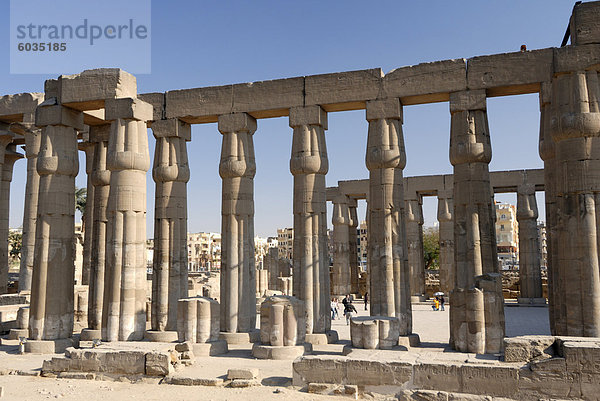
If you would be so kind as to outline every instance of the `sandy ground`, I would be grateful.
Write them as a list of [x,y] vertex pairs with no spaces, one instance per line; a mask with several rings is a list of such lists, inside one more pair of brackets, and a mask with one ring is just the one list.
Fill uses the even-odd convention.
[[[190,400],[308,400],[330,399],[334,397],[310,394],[291,387],[292,367],[291,361],[258,360],[251,357],[250,347],[238,346],[225,355],[216,357],[197,358],[195,365],[177,370],[175,376],[206,378],[224,377],[229,368],[254,367],[260,370],[262,386],[242,389],[231,388],[158,384],[156,380],[146,380],[133,384],[126,382],[43,378],[31,375],[38,374],[43,360],[50,357],[38,355],[16,355],[16,347],[0,346],[0,384],[3,394],[0,400],[43,400],[52,399],[86,401],[107,400],[154,400],[167,401]],[[427,353],[444,351],[444,357],[464,358],[464,354],[448,353],[448,311],[433,311],[428,304],[413,305],[413,331],[419,334],[423,347],[410,352]],[[549,334],[548,311],[546,307],[505,307],[507,336],[532,334]],[[349,328],[343,318],[332,322],[332,329],[338,331],[340,344],[315,347],[315,354],[340,354],[344,344],[349,342]],[[360,316],[368,314],[361,303],[356,303]],[[376,395],[376,399],[386,399]]]

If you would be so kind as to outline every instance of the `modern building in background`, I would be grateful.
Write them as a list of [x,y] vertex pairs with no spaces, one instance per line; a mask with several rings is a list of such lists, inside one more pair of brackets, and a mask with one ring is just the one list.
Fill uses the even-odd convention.
[[368,230],[366,221],[362,221],[357,229],[357,237],[358,255],[358,259],[359,267],[362,272],[367,271],[367,232]]
[[281,229],[277,229],[278,256],[281,260],[282,259],[286,258],[291,260],[293,253],[293,246],[294,232],[293,228],[285,228]]
[[188,260],[188,271],[193,272],[202,271],[219,270],[221,266],[221,233],[207,233],[201,232],[199,233],[188,233],[187,236]]
[[495,202],[496,218],[496,236],[498,256],[502,268],[505,269],[515,268],[518,264],[519,240],[519,234],[518,223],[516,217],[516,209],[515,205],[505,203]]
[[538,222],[537,228],[539,241],[540,251],[540,265],[542,269],[547,269],[547,256],[548,254],[547,249],[547,245],[546,226],[545,222]]

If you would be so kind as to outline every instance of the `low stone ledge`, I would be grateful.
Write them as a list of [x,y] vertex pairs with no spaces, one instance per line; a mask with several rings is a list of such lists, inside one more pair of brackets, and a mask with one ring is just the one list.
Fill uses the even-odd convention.
[[504,362],[528,362],[536,358],[550,358],[555,355],[554,349],[555,337],[551,336],[518,336],[520,337],[504,338]]

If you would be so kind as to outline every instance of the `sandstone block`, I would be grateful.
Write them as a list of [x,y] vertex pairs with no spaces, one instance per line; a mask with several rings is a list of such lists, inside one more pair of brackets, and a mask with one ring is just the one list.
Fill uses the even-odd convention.
[[78,130],[83,130],[83,114],[75,110],[69,109],[60,105],[55,105],[46,106],[42,105],[36,108],[36,126],[41,127],[52,125],[58,125],[72,127]]
[[163,352],[150,352],[145,355],[145,374],[149,376],[165,376],[171,373],[173,369],[171,362],[171,357],[169,353]]
[[166,102],[165,115],[166,118],[180,118],[185,121],[191,123],[198,123],[217,122],[217,115],[230,114],[233,110],[233,85],[224,85],[226,86],[211,87],[169,91],[165,93],[165,104]]
[[91,126],[89,132],[89,142],[97,143],[98,142],[108,142],[110,134],[110,128],[111,128],[109,123],[101,125],[95,126]]
[[248,369],[229,369],[227,375],[227,380],[243,379],[247,380],[258,379],[259,377],[259,369],[255,368]]
[[104,68],[83,71],[82,73],[73,75],[64,75],[60,76],[57,83],[58,97],[59,102],[73,108],[80,110],[88,110],[99,109],[103,107],[105,99],[124,98],[135,98],[137,91],[137,85],[135,76],[116,68]]
[[554,72],[555,74],[567,72],[579,71],[597,68],[600,58],[600,44],[586,44],[588,45],[574,46],[567,46],[554,49]]
[[224,380],[221,378],[195,378],[194,381],[194,385],[209,386],[218,387],[216,386],[221,386],[224,384]]
[[600,6],[598,2],[586,2],[584,3],[576,4],[573,10],[570,21],[570,26],[571,44],[576,45],[582,45],[590,43],[600,43]]
[[309,383],[307,387],[307,391],[308,393],[319,394],[329,394],[332,390],[334,386],[333,384],[325,383]]
[[160,120],[165,118],[164,113],[165,115],[165,93],[159,92],[161,93],[152,93],[138,94],[137,98],[143,101],[152,105],[153,109],[153,116],[152,120],[155,121]]
[[306,125],[321,125],[326,131],[328,128],[328,123],[327,114],[320,106],[316,106],[299,107],[295,107],[290,109],[289,123],[290,127],[294,127]]
[[30,114],[34,113],[36,108],[44,99],[44,93],[22,93],[20,94],[7,95],[0,97],[0,115],[3,121],[23,121],[23,114]]
[[258,117],[266,117],[286,115],[289,108],[294,107],[303,106],[304,102],[304,77],[292,78],[236,84],[232,86],[233,96],[233,112],[249,112]]
[[401,390],[395,397],[400,401],[448,401],[448,395],[446,392],[427,390]]
[[236,379],[235,379],[230,383],[230,387],[235,388],[244,388],[256,386],[260,386],[261,385],[259,381],[257,380]]
[[483,394],[496,396],[513,397],[518,390],[518,368],[494,366],[467,366],[465,365],[460,368],[462,379],[461,392],[473,394]]
[[535,358],[550,358],[555,355],[553,347],[555,340],[554,336],[523,336],[519,337],[504,338],[504,360],[507,362],[527,362]]
[[182,342],[175,345],[175,350],[178,352],[186,352],[193,351],[193,343],[190,341],[184,341],[186,342]]
[[539,83],[551,81],[553,73],[553,49],[544,49],[531,51],[508,53],[470,58],[467,62],[467,84],[469,89],[488,89],[488,96],[501,95],[512,95],[535,92],[539,91]]
[[121,99],[107,99],[105,103],[105,119],[109,121],[119,119],[133,119],[141,121],[150,121],[153,117],[153,110],[152,105],[136,98],[123,98]]
[[367,121],[371,121],[379,119],[398,119],[402,121],[403,117],[402,107],[398,98],[392,98],[391,99],[379,100],[375,100],[367,101],[366,106],[366,117]]
[[486,90],[471,90],[459,92],[451,93],[450,96],[450,111],[451,113],[463,111],[476,110],[486,110]]
[[218,118],[218,128],[221,133],[244,132],[254,132],[257,127],[257,123],[255,118],[246,113],[233,113],[231,114],[220,115]]
[[176,137],[185,139],[187,141],[191,141],[191,125],[182,121],[178,119],[167,119],[165,120],[158,120],[154,121],[152,125],[152,129],[153,133],[156,138],[163,137]]
[[385,74],[382,83],[382,97],[394,98],[402,98],[402,103],[406,105],[437,101],[448,101],[449,93],[453,92],[462,91],[467,89],[467,82],[466,59],[456,59],[425,63],[395,69]]
[[333,111],[359,109],[364,107],[364,101],[369,100],[376,99],[379,93],[383,72],[379,68],[373,69],[307,76],[305,79],[305,105],[320,105],[327,111]]

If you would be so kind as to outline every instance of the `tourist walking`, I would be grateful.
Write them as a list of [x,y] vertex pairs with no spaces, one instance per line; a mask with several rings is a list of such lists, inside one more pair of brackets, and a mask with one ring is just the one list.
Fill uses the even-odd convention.
[[368,292],[365,292],[364,299],[364,310],[367,311],[368,299]]
[[445,302],[444,296],[442,294],[440,297],[440,310],[443,311],[445,310],[444,306]]
[[336,298],[332,298],[331,303],[332,320],[339,319],[338,303]]
[[356,314],[357,312],[357,311],[352,303],[352,302],[349,298],[348,301],[345,303],[344,314],[346,318],[347,325],[351,324],[350,323],[350,320],[355,312]]

